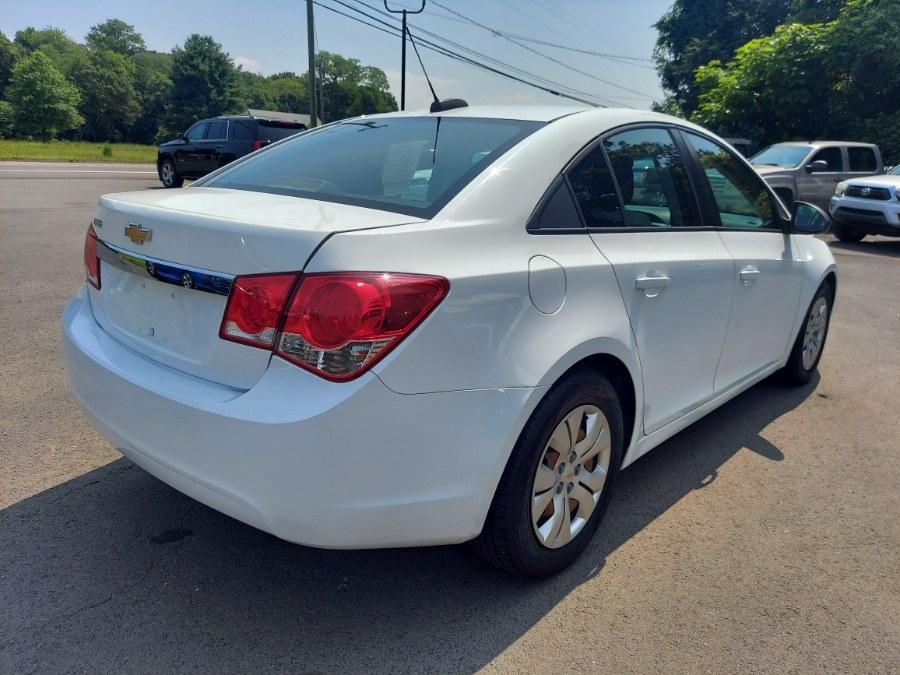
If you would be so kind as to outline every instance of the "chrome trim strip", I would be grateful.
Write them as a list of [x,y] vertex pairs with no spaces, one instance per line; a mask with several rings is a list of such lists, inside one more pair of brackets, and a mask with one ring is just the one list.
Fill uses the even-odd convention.
[[107,243],[98,239],[97,244],[98,257],[105,262],[122,270],[162,282],[204,292],[226,296],[230,294],[234,276],[222,273],[170,262],[134,253]]

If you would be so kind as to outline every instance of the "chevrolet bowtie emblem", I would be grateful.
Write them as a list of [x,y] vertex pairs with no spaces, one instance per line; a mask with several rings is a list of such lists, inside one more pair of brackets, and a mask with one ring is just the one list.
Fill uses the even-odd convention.
[[124,230],[125,235],[135,244],[142,245],[143,243],[152,239],[152,230],[143,228],[140,224],[130,223]]

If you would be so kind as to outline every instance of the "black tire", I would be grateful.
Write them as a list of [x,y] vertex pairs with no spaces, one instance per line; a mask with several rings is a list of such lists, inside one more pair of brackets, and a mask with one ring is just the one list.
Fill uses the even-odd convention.
[[[512,575],[530,578],[541,578],[554,575],[571,565],[589,543],[607,508],[623,453],[623,414],[617,395],[606,379],[594,371],[585,368],[567,375],[554,386],[537,407],[525,427],[511,455],[497,489],[482,532],[473,543],[475,550],[491,564]],[[531,515],[532,489],[535,475],[551,435],[562,420],[580,405],[593,405],[601,410],[609,423],[611,449],[606,480],[600,491],[600,497],[587,521],[570,542],[559,548],[549,548],[540,543],[535,533]]]
[[859,242],[866,236],[865,232],[861,232],[851,227],[844,224],[834,223],[832,227],[832,232],[837,239],[843,242],[854,243]]
[[[791,352],[788,362],[782,371],[783,380],[788,384],[794,386],[802,386],[808,383],[816,371],[823,352],[827,338],[833,306],[834,291],[830,283],[824,282],[817,291],[806,312]],[[827,315],[824,330],[817,353],[813,362],[804,367],[803,359],[804,341],[808,327],[812,318],[812,312],[822,298],[826,301]]]
[[161,161],[159,171],[160,179],[165,188],[178,188],[183,185],[184,179],[178,172],[175,166],[174,161],[170,158],[166,158]]

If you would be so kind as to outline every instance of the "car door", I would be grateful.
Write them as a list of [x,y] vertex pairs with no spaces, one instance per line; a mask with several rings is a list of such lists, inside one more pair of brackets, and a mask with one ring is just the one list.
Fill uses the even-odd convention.
[[227,128],[228,124],[226,120],[210,120],[207,125],[207,129],[203,140],[198,143],[198,165],[197,170],[200,175],[204,175],[220,167],[220,158],[227,141]]
[[185,135],[185,143],[175,151],[175,160],[178,172],[183,175],[188,176],[197,175],[200,168],[200,143],[202,143],[207,129],[207,121],[201,121],[189,128]]
[[804,172],[798,180],[803,182],[798,197],[798,201],[809,201],[826,210],[837,183],[846,177],[843,153],[841,146],[826,146],[814,152],[807,162],[807,166],[816,161],[824,161],[829,166],[826,171],[809,173],[804,166]]
[[566,172],[592,240],[613,266],[637,344],[642,371],[644,432],[650,434],[713,397],[715,370],[725,339],[732,292],[733,262],[715,230],[704,225],[678,142],[666,127],[645,127],[628,128],[605,137],[583,153]]
[[727,335],[715,379],[715,392],[721,392],[775,365],[786,355],[791,339],[800,296],[802,257],[792,237],[785,229],[785,222],[772,195],[759,175],[741,159],[721,144],[699,133],[682,131],[683,137],[697,164],[707,203],[718,221],[719,235],[735,262],[732,303]]

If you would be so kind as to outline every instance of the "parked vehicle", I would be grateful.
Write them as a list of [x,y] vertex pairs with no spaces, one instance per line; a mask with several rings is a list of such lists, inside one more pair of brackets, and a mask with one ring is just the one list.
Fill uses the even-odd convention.
[[839,141],[782,142],[769,146],[752,157],[750,161],[788,207],[796,200],[807,201],[826,210],[837,183],[846,179],[882,173],[883,163],[879,147],[873,144]]
[[228,115],[198,121],[179,137],[160,145],[158,149],[157,169],[161,181],[166,188],[182,187],[185,178],[199,178],[231,162],[271,143],[307,129],[310,116],[295,114],[250,109],[247,115]]
[[85,241],[86,283],[69,303],[62,318],[65,355],[73,396],[110,442],[145,470],[205,504],[284,539],[317,547],[352,548],[448,544],[472,540],[485,558],[510,573],[535,577],[553,574],[570,564],[588,544],[606,510],[617,471],[745,389],[779,370],[790,383],[809,382],[821,357],[837,285],[834,260],[826,243],[808,235],[825,231],[828,215],[799,201],[790,214],[747,162],[699,126],[661,114],[628,110],[509,106],[362,117],[328,125],[240,159],[174,194],[148,190],[103,196]]
[[832,231],[839,240],[847,242],[859,242],[868,234],[879,234],[889,236],[900,236],[900,166],[894,168],[886,174],[844,181],[838,184],[830,203],[829,210],[834,221]]

